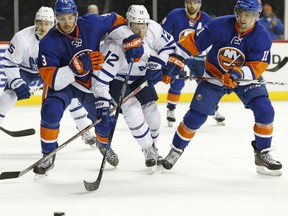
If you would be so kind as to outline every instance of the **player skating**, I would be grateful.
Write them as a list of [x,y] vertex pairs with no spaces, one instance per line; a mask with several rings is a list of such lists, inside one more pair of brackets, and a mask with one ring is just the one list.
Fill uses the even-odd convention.
[[[185,8],[177,8],[172,10],[163,20],[161,25],[167,32],[171,33],[176,41],[180,40],[192,31],[200,30],[204,25],[213,19],[204,11],[200,11],[202,3],[202,0],[185,0]],[[174,122],[176,122],[175,111],[177,105],[180,98],[181,92],[185,84],[185,79],[176,79],[170,86],[167,97],[167,112],[166,117],[168,122],[168,126],[172,127]],[[196,56],[190,56],[186,59],[185,63],[188,67],[191,75],[198,77],[202,76],[204,72],[205,68],[205,59],[206,51],[205,51]],[[219,125],[224,125],[225,117],[220,114],[218,110],[218,105],[213,116],[213,117]]]
[[[39,41],[47,34],[54,24],[54,13],[52,8],[42,6],[37,12],[35,16],[35,25],[26,28],[16,33],[10,42],[4,56],[4,70],[7,77],[8,83],[0,97],[0,125],[7,114],[15,104],[17,100],[29,99],[33,91],[29,89],[29,84],[37,81],[41,83],[42,82],[37,65]],[[87,112],[78,100],[79,99],[73,99],[69,107],[70,113],[74,120],[79,130],[81,130],[92,123],[87,117]],[[96,141],[96,137],[92,135],[90,131],[87,131],[82,137],[85,143],[91,146],[95,146]]]
[[180,51],[184,55],[197,55],[202,51],[213,45],[207,56],[206,71],[203,76],[209,78],[213,77],[217,79],[201,81],[197,87],[189,109],[179,125],[172,142],[172,148],[162,163],[165,169],[171,169],[182,154],[184,150],[197,131],[203,124],[206,120],[208,115],[213,114],[219,101],[224,94],[236,93],[246,108],[253,112],[255,122],[253,130],[255,138],[251,143],[254,150],[256,170],[259,174],[280,176],[282,166],[279,161],[274,160],[270,154],[272,138],[274,114],[274,109],[269,99],[267,90],[265,85],[257,84],[249,84],[237,81],[243,79],[262,79],[261,75],[266,69],[270,61],[270,51],[272,43],[271,39],[266,29],[258,22],[262,7],[261,1],[257,0],[238,0],[235,6],[235,16],[223,16],[215,19],[196,32],[192,32],[179,42]]
[[[157,162],[161,162],[156,146],[157,141],[159,134],[161,119],[157,106],[155,102],[158,98],[154,85],[163,79],[163,68],[168,60],[169,54],[174,52],[175,46],[173,37],[168,33],[155,21],[151,20],[146,8],[142,5],[131,5],[126,14],[126,20],[128,25],[135,34],[138,34],[143,42],[144,49],[144,53],[140,61],[133,64],[126,92],[127,95],[148,79],[149,86],[144,87],[140,92],[121,106],[123,116],[133,136],[140,146],[144,154],[145,162],[145,166],[154,168]],[[128,66],[121,46],[116,42],[112,40],[106,40],[101,49],[106,56],[106,61],[97,78],[95,84],[96,90],[94,94],[98,99],[98,103],[103,105],[98,109],[109,109],[111,100],[118,101],[120,93]]]
[[[103,144],[108,140],[109,133],[112,123],[112,119],[105,119],[105,116],[96,112],[95,103],[95,98],[90,90],[92,79],[96,78],[94,74],[95,70],[101,69],[101,65],[104,61],[104,57],[99,50],[100,41],[102,37],[109,33],[108,37],[118,40],[121,45],[123,38],[127,42],[126,54],[128,59],[136,59],[141,57],[143,52],[143,48],[137,37],[133,34],[125,24],[124,18],[114,13],[107,14],[102,16],[95,14],[92,15],[78,16],[77,7],[73,0],[57,0],[54,7],[57,23],[41,41],[39,45],[39,62],[40,74],[46,86],[45,98],[42,105],[41,112],[41,140],[42,152],[44,156],[53,151],[58,145],[58,138],[60,123],[64,111],[74,97],[79,99],[88,112],[88,116],[92,121],[96,121],[98,117],[102,117],[102,121],[94,127],[96,132],[102,134],[103,140]],[[33,171],[37,174],[43,175],[54,166],[55,155],[35,167]],[[119,162],[118,156],[111,148],[107,152],[107,161],[113,166],[117,166]],[[104,151],[105,145],[101,145],[100,150],[103,155]]]

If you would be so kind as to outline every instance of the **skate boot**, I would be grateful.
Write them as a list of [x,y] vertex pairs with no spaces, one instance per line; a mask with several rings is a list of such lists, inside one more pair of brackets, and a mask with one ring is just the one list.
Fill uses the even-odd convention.
[[88,145],[92,148],[96,148],[96,140],[97,142],[96,136],[92,136],[94,135],[89,131],[86,131],[85,133],[80,136],[82,136],[82,140]]
[[157,165],[157,161],[158,155],[157,150],[154,145],[154,143],[150,148],[146,149],[142,149],[142,150],[144,154],[145,159],[145,163],[146,167],[151,167]]
[[173,127],[173,123],[176,122],[175,114],[174,113],[174,109],[169,109],[168,107],[167,111],[167,115],[166,116],[168,123],[168,127]]
[[[33,172],[37,175],[46,175],[48,171],[54,168],[55,155],[51,157],[39,164],[35,167],[34,166]],[[42,156],[45,157],[45,155]]]
[[254,149],[255,161],[256,167],[256,171],[258,174],[276,176],[281,176],[282,174],[281,170],[282,166],[282,164],[278,161],[274,160],[270,154],[269,153],[272,149],[270,148],[259,150],[256,148],[256,144],[255,140],[251,143]]
[[225,125],[225,124],[224,120],[225,122],[225,117],[220,114],[218,110],[218,107],[214,114],[213,118],[216,120],[218,126],[219,125]]
[[119,160],[118,156],[113,150],[110,146],[110,148],[107,152],[106,151],[106,148],[105,146],[101,145],[101,143],[97,140],[96,144],[100,151],[103,156],[104,156],[105,152],[106,152],[106,155],[107,162],[111,165],[113,166],[117,166],[119,164]]
[[172,147],[170,151],[166,157],[163,161],[163,167],[168,170],[170,170],[174,165],[180,157],[182,155],[183,151],[184,150],[178,149],[177,149],[174,147]]

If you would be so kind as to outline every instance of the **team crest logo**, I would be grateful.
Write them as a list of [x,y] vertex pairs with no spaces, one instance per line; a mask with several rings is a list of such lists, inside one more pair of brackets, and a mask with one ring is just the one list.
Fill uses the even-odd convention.
[[37,62],[38,58],[34,59],[33,57],[29,57],[29,61],[30,67],[31,69],[37,71],[38,70],[38,66]]
[[196,96],[196,100],[200,101],[201,99],[202,101],[202,96],[203,95],[199,94]]
[[71,42],[73,46],[75,46],[77,48],[82,46],[82,39],[78,38],[75,39]]
[[223,70],[227,72],[231,67],[242,67],[245,61],[245,55],[238,49],[234,47],[222,47],[218,52],[217,56],[218,62],[220,66]]
[[190,33],[196,30],[190,29],[185,29],[181,31],[179,35],[179,40],[180,40],[184,38]]

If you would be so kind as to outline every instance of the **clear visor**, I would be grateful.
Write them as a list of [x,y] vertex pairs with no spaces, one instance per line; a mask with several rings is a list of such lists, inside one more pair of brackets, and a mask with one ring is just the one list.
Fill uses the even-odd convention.
[[238,9],[236,8],[234,11],[235,16],[237,20],[237,21],[242,20],[250,21],[250,19],[252,23],[255,23],[259,18],[260,13],[258,12],[253,11],[249,11]]

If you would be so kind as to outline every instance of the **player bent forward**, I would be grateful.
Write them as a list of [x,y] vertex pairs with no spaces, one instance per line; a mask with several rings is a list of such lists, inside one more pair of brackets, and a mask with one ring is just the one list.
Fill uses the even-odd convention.
[[206,25],[200,30],[195,33],[191,33],[185,38],[179,42],[180,52],[196,55],[211,45],[213,45],[207,56],[206,71],[204,76],[209,78],[214,77],[213,81],[209,80],[200,82],[197,87],[189,109],[183,119],[175,133],[172,143],[172,148],[162,163],[165,169],[171,169],[182,154],[185,148],[189,143],[195,134],[196,130],[200,128],[206,120],[208,115],[212,115],[215,110],[216,106],[223,95],[235,92],[247,109],[253,111],[255,123],[254,130],[255,140],[251,143],[254,150],[256,170],[259,174],[280,176],[282,166],[280,162],[273,159],[270,155],[273,129],[274,111],[273,107],[268,97],[268,93],[264,85],[256,84],[249,84],[237,81],[244,79],[262,79],[261,75],[268,66],[270,59],[271,39],[266,29],[261,25],[257,23],[262,7],[261,1],[256,0],[238,0],[235,7],[235,16],[225,16],[217,18]]

